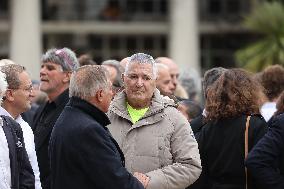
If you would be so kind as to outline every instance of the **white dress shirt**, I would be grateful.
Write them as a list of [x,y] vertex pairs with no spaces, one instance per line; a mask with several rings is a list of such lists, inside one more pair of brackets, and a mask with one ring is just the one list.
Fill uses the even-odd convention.
[[0,189],[11,189],[11,172],[10,165],[9,150],[7,141],[3,128],[3,121],[1,117],[0,119]]
[[[28,123],[23,120],[20,114],[15,120],[16,122],[20,124],[21,127],[23,132],[23,136],[25,144],[25,146],[29,159],[30,163],[34,173],[35,179],[35,189],[41,189],[40,176],[40,175],[37,158],[35,148],[33,131],[32,130]],[[4,115],[13,118],[3,107],[0,107],[0,115]]]
[[267,102],[263,104],[260,110],[261,114],[264,118],[267,121],[271,120],[270,119],[277,110],[276,106],[276,102]]

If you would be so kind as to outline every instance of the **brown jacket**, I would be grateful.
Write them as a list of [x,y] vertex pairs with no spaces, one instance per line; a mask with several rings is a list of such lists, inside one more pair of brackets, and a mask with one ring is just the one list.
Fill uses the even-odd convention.
[[126,167],[131,173],[138,172],[145,173],[151,178],[147,189],[182,189],[192,184],[199,176],[201,172],[201,164],[198,146],[188,122],[182,114],[176,109],[173,101],[166,97],[161,96],[158,90],[155,90],[150,107],[144,116],[137,122],[133,124],[126,108],[126,96],[124,92],[118,94],[113,101],[109,109],[108,115],[110,119],[111,123],[108,127],[113,136],[117,141],[125,156]]

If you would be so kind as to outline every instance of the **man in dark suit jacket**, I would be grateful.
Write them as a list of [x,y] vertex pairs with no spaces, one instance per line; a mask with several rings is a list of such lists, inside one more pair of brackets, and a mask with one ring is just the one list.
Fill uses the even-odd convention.
[[246,163],[248,170],[259,184],[260,187],[264,189],[283,189],[284,187],[284,113],[274,117],[269,129],[265,136],[259,141],[249,154]]
[[40,172],[40,177],[43,189],[50,189],[50,167],[48,153],[48,149],[49,141],[53,127],[56,121],[69,99],[68,90],[70,78],[72,71],[78,68],[78,61],[74,52],[67,48],[61,49],[50,49],[43,55],[42,60],[42,64],[40,72],[40,90],[45,92],[48,97],[48,102],[43,105],[44,106],[39,107],[35,115],[34,121],[32,127],[34,133],[35,139],[35,143],[39,166]]
[[[142,189],[143,185],[124,168],[124,156],[118,145],[109,132],[106,126],[111,123],[105,113],[107,111],[113,95],[110,81],[107,77],[107,70],[101,66],[92,65],[81,67],[72,75],[69,88],[71,98],[58,119],[55,125],[51,136],[50,145],[51,174],[52,178],[51,189],[60,189],[64,188],[73,189],[81,188],[88,189]],[[142,177],[138,177],[146,188],[148,181],[148,177],[140,175]]]

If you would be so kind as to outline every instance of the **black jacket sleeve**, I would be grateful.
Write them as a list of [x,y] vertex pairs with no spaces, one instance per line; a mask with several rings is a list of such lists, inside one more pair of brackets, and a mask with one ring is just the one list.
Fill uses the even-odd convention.
[[[84,131],[85,134],[83,135],[86,140],[83,141],[89,141],[89,143],[85,143],[80,145],[85,146],[81,149],[88,151],[92,151],[92,154],[90,154],[90,158],[85,158],[86,164],[85,168],[90,176],[97,179],[101,181],[97,187],[100,188],[108,188],[106,189],[116,188],[133,189],[131,188],[140,189],[144,188],[142,184],[125,169],[118,152],[114,144],[113,144],[107,131],[98,127],[90,127]],[[101,164],[103,161],[103,165]],[[96,170],[95,172],[92,170]]]
[[272,125],[266,134],[257,144],[252,150],[249,155],[246,161],[246,165],[249,171],[252,175],[260,184],[263,188],[284,189],[284,176],[280,174],[279,167],[279,162],[280,158],[284,151],[284,114],[283,114],[272,122]]

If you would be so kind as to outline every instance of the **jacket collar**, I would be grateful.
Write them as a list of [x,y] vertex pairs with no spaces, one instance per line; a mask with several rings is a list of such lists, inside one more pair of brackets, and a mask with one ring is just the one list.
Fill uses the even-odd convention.
[[55,103],[56,107],[58,106],[63,102],[65,102],[65,104],[68,102],[69,98],[69,89],[67,89],[57,97],[53,102]]
[[88,102],[84,100],[79,98],[80,97],[71,97],[67,105],[67,106],[71,106],[79,109],[83,111],[87,114],[93,117],[97,122],[103,126],[110,124],[110,122],[108,118],[105,113],[100,110],[95,106]]
[[[161,95],[158,89],[155,89],[154,92],[149,109],[143,117],[144,118],[149,117],[160,112],[162,112],[165,107],[169,106],[173,106],[175,107],[176,105],[173,100],[167,97]],[[126,106],[126,95],[125,91],[121,91],[123,92],[118,93],[113,100],[110,106],[110,111],[112,111],[116,114],[126,119],[131,120],[130,115],[129,117],[128,112]]]

